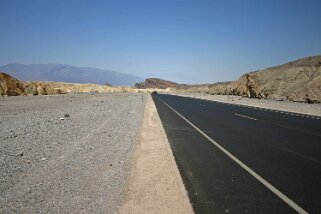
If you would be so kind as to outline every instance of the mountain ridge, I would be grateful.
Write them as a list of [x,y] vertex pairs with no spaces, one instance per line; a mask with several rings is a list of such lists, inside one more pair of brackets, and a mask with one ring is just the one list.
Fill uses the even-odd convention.
[[143,80],[143,78],[128,74],[110,70],[96,68],[90,67],[82,67],[65,64],[54,63],[42,64],[29,64],[15,63],[11,63],[3,66],[0,66],[0,70],[9,74],[15,77],[24,81],[36,81],[34,80],[43,81],[68,82],[73,83],[84,83],[103,84],[108,83],[112,85],[119,86],[133,86],[135,83]]

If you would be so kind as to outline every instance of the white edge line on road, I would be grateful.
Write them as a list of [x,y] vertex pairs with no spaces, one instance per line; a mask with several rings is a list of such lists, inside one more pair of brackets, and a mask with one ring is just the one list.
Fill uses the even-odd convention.
[[[265,111],[277,112],[278,113],[286,114],[299,117],[305,117],[307,118],[320,120],[321,118],[321,116],[305,114],[306,113],[294,112],[289,112],[280,110],[272,109],[268,109],[263,107],[253,106],[249,106],[245,104],[231,103],[229,103],[221,101],[214,100],[210,100],[203,98],[199,98],[187,97],[189,98],[201,100],[211,101],[212,102],[229,105],[238,106],[247,108],[260,110]],[[185,97],[186,96],[174,95],[175,96]]]
[[216,142],[211,138],[195,125],[179,113],[169,105],[161,99],[157,97],[157,98],[173,111],[184,120],[201,134],[212,143],[217,147],[229,157],[245,170],[260,182],[265,186],[277,196],[290,206],[292,208],[296,211],[301,214],[308,214],[308,212],[306,211],[293,201],[277,189],[271,184],[262,177],[255,172],[245,164]]

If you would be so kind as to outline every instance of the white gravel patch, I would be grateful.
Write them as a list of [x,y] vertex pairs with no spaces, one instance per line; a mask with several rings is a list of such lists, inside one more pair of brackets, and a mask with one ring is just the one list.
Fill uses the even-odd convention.
[[142,94],[118,94],[75,94],[52,96],[13,97],[0,97],[0,213],[115,213],[120,204],[125,190],[131,157],[142,121],[145,99],[142,103]]

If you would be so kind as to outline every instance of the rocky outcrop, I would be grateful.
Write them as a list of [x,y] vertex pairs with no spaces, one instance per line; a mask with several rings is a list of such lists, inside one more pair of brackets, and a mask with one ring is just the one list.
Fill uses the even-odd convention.
[[210,94],[235,95],[262,99],[260,98],[279,100],[287,100],[296,102],[321,103],[321,56],[314,56],[301,59],[278,66],[244,74],[237,81],[221,82],[213,84],[197,85],[184,85],[169,81],[153,78],[147,79],[142,83],[138,83],[134,86],[138,88],[150,88],[165,89],[166,92],[193,93],[206,93]]
[[163,89],[172,88],[179,89],[187,89],[191,87],[189,85],[181,84],[180,84],[166,80],[164,80],[156,78],[149,78],[144,81],[145,82],[137,83],[136,82],[135,87],[139,89],[148,89],[146,88]]
[[6,95],[10,96],[14,96],[23,95],[25,92],[25,86],[24,82],[17,80],[19,79],[14,78],[9,75],[5,73],[0,73],[0,95],[2,96]]
[[128,92],[148,92],[153,89],[140,89],[128,87],[114,87],[106,85],[90,84],[67,83],[61,82],[46,82],[40,81],[24,82],[12,77],[5,73],[0,73],[0,96],[36,95],[50,95],[54,94],[75,93],[97,93]]
[[191,92],[195,92],[202,91],[211,94],[227,94],[250,97],[253,98],[262,98],[280,100],[287,100],[296,102],[321,103],[321,56],[314,56],[301,59],[282,65],[244,74],[241,78],[235,81],[229,82],[218,83],[202,87],[195,87],[188,90]]
[[9,75],[5,73],[0,73],[0,95],[3,96],[9,96],[30,95],[44,95],[57,94],[61,94],[65,92],[59,88],[55,88],[51,85],[47,83],[37,82],[24,82],[12,77]]
[[217,82],[219,83],[212,84],[207,86],[208,90],[207,93],[222,95],[227,94],[230,92],[230,88],[228,86],[232,83],[230,82]]

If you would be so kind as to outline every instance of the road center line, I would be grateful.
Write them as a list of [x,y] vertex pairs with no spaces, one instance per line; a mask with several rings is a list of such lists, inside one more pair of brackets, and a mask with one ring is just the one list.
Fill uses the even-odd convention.
[[308,214],[308,212],[306,211],[276,188],[262,177],[259,175],[240,160],[216,142],[211,138],[195,125],[179,113],[169,105],[157,96],[158,99],[174,112],[200,133],[201,134],[218,148],[234,161],[245,170],[271,191],[282,200],[286,203],[292,208],[296,211],[301,214]]
[[252,120],[258,120],[255,118],[244,115],[236,113],[234,113],[234,115],[245,118]]

